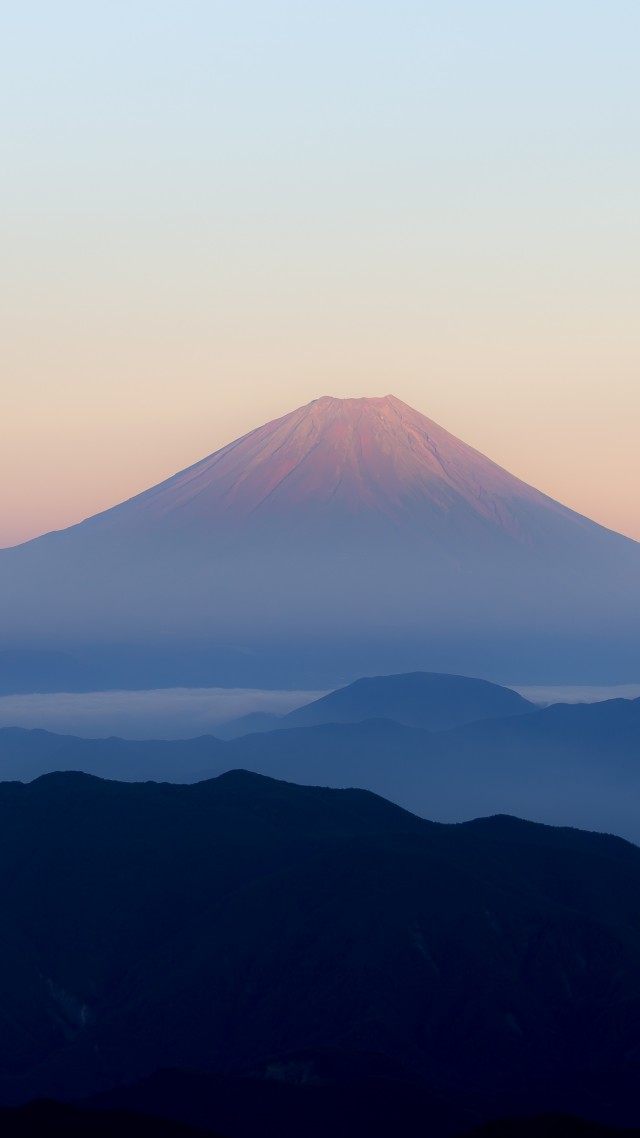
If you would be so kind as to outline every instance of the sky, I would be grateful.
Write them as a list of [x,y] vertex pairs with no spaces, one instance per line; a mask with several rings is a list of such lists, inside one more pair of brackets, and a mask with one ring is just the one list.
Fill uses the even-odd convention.
[[0,130],[3,170],[0,224],[0,546],[71,524],[159,481],[249,430],[319,396],[396,395],[521,477],[569,506],[640,540],[640,351],[637,327],[640,304],[640,68],[640,4],[631,0],[296,0],[24,0],[0,8]]

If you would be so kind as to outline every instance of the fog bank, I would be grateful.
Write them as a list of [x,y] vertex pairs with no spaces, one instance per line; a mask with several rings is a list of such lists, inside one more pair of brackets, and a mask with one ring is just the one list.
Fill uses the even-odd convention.
[[257,711],[284,714],[324,694],[320,691],[276,691],[234,688],[176,688],[144,691],[123,691],[13,695],[0,697],[0,727],[40,728],[63,734],[71,734],[89,738],[98,738],[116,735],[130,739],[182,739],[216,733],[216,726],[226,721]]

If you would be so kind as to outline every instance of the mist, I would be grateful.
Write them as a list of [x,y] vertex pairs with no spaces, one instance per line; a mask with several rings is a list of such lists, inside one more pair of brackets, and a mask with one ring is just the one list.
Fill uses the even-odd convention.
[[97,739],[114,735],[133,740],[156,739],[186,739],[216,733],[216,728],[224,722],[255,712],[263,712],[282,715],[326,693],[319,691],[271,691],[248,689],[200,688],[176,688],[145,691],[123,691],[13,695],[0,697],[0,727],[38,728],[58,733]]

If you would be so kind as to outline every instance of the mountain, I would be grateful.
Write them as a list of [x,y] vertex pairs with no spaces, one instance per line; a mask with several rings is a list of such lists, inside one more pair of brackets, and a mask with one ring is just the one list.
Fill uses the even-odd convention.
[[[115,1107],[169,1114],[160,1101],[171,1092],[164,1070],[185,1071],[184,1081],[244,1079],[247,1098],[254,1084],[306,1089],[309,1115],[326,1092],[367,1112],[367,1088],[379,1081],[378,1097],[422,1103],[412,1133],[449,1134],[500,1116],[565,1110],[613,1125],[639,1124],[637,1026],[640,1009],[640,849],[617,838],[531,824],[504,815],[449,827],[424,821],[366,792],[296,787],[239,771],[199,785],[121,784],[72,773],[51,775],[27,785],[0,784],[0,911],[3,929],[0,980],[0,1103],[16,1105],[38,1095],[72,1101],[157,1078],[157,1101],[111,1101]],[[210,1118],[196,1122],[234,1137],[233,1118],[214,1119],[216,1097],[209,1094]],[[363,1133],[336,1110],[334,1134]]]
[[0,552],[0,620],[3,630],[2,670],[7,690],[195,685],[334,687],[366,672],[433,670],[510,678],[511,682],[623,682],[640,672],[640,545],[587,520],[531,488],[393,396],[380,399],[320,399],[250,433],[157,486],[78,525]]
[[[432,820],[455,822],[498,811],[552,824],[567,824],[616,833],[640,844],[640,821],[636,806],[640,793],[640,698],[579,705],[558,705],[536,710],[505,690],[458,677],[428,677],[416,684],[419,693],[447,690],[450,702],[443,701],[443,714],[463,725],[435,732],[386,719],[322,723],[306,727],[288,723],[285,729],[256,732],[225,741],[207,736],[179,741],[87,739],[12,728],[0,729],[0,779],[28,781],[51,771],[81,771],[101,777],[128,781],[163,780],[189,784],[238,768],[304,785],[364,788]],[[388,710],[393,699],[396,714],[418,717],[422,701],[407,698],[416,694],[415,677],[390,677],[390,686],[380,677],[344,689],[347,702],[334,707],[335,715],[371,710],[369,695],[377,692]],[[486,718],[464,724],[464,718],[472,709]],[[438,708],[425,701],[425,720]],[[328,704],[318,701],[307,706],[312,711],[320,704],[323,715]],[[489,718],[501,706],[511,714]]]
[[640,843],[640,821],[636,807],[640,792],[640,699],[608,701],[591,705],[558,705],[522,715],[482,721],[436,734],[385,720],[370,719],[359,723],[331,724],[249,735],[229,741],[207,773],[214,774],[237,767],[300,784],[367,788],[421,815],[444,822],[456,822],[487,813],[504,812],[551,824],[567,824],[616,833]]
[[215,731],[220,739],[233,739],[246,734],[328,723],[354,723],[374,718],[390,719],[399,724],[437,731],[487,718],[531,712],[536,706],[511,689],[476,678],[435,673],[417,672],[385,676],[364,677],[283,715],[252,713],[224,723]]
[[510,689],[475,678],[434,673],[414,673],[405,675],[365,677],[289,713],[276,722],[281,728],[314,726],[324,723],[352,723],[374,718],[390,719],[403,725],[438,731],[480,720],[533,712],[534,705]]
[[101,739],[86,739],[75,736],[64,736],[38,729],[0,728],[0,779],[4,781],[28,781],[55,771],[80,771],[100,777],[129,781],[164,780],[175,782],[190,782],[202,777],[202,772],[224,763],[227,753],[224,743],[212,736],[204,736],[187,740],[128,740],[116,737]]
[[222,740],[230,740],[248,734],[259,732],[266,732],[279,729],[287,726],[284,722],[285,717],[276,713],[260,712],[252,712],[216,725],[216,737]]
[[640,822],[636,805],[640,794],[640,698],[579,705],[556,705],[525,714],[484,720],[436,733],[374,718],[359,723],[327,724],[245,736],[229,742],[209,774],[237,767],[304,784],[367,788],[423,816],[445,822],[456,822],[487,813],[504,812],[551,824],[565,824],[612,832],[640,843]]

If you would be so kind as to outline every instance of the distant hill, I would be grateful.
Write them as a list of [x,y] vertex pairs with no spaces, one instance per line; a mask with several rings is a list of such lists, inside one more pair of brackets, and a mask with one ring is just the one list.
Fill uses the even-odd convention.
[[[29,784],[0,784],[0,952],[0,1101],[11,1104],[35,1096],[75,1099],[138,1083],[167,1068],[298,1085],[351,1085],[374,1078],[393,1093],[429,1103],[436,1133],[451,1133],[500,1114],[566,1110],[611,1122],[638,1123],[636,1042],[640,1000],[640,849],[614,838],[536,825],[501,816],[456,826],[429,824],[369,793],[297,787],[237,771],[195,786],[112,783],[77,774],[50,775]],[[611,1070],[616,1071],[618,1093],[611,1098]]]
[[417,673],[362,678],[350,685],[332,692],[283,716],[278,725],[282,728],[315,726],[326,723],[352,723],[370,719],[389,719],[406,726],[424,728],[431,731],[439,731],[480,720],[527,713],[534,710],[534,705],[512,690],[481,679],[436,673],[416,672]]
[[225,740],[236,738],[246,734],[282,729],[285,725],[285,717],[276,713],[260,712],[252,712],[234,719],[216,725],[216,737]]
[[224,761],[227,752],[223,743],[211,735],[183,741],[163,740],[127,740],[116,737],[93,739],[60,735],[39,729],[0,728],[0,780],[28,781],[54,771],[82,771],[99,777],[130,781],[165,780],[176,782],[190,782],[202,776],[201,772]]
[[26,781],[55,770],[81,770],[98,776],[133,781],[160,780],[191,783],[239,768],[301,784],[367,788],[431,820],[453,822],[495,812],[511,813],[537,821],[613,832],[640,843],[640,817],[636,804],[640,797],[640,700],[613,700],[595,704],[561,705],[479,721],[437,733],[383,719],[289,728],[247,735],[227,741],[209,737],[180,741],[87,740],[39,731],[0,728],[0,778]]
[[432,733],[382,720],[368,720],[358,724],[333,724],[245,736],[228,743],[221,762],[211,773],[238,766],[273,776],[307,784],[366,787],[426,817],[443,821],[457,821],[498,810],[553,824],[568,824],[618,833],[640,843],[640,817],[636,806],[640,798],[640,700],[615,700],[591,705],[558,705],[527,714],[477,722],[445,732]]

